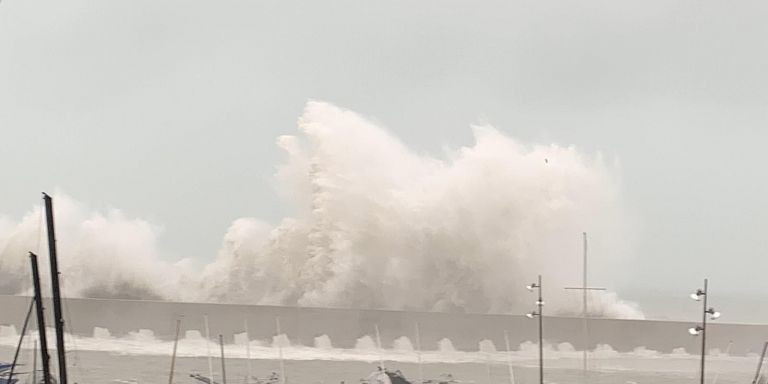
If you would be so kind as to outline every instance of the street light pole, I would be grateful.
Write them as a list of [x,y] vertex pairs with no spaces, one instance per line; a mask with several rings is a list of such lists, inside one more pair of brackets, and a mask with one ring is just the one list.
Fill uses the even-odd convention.
[[703,289],[698,289],[695,293],[691,294],[691,298],[697,301],[703,301],[702,314],[702,324],[689,329],[689,333],[694,336],[702,335],[701,344],[700,378],[700,384],[704,384],[705,382],[706,343],[706,336],[707,316],[710,320],[714,320],[720,317],[720,313],[713,308],[708,306],[708,279],[704,279],[704,284]]
[[539,383],[544,384],[544,373],[543,350],[543,307],[544,303],[542,293],[542,278],[539,274],[537,283],[533,283],[525,287],[530,291],[537,290],[538,294],[538,299],[536,303],[537,307],[537,310],[526,315],[528,318],[538,317],[539,358]]
[[702,327],[701,351],[700,374],[700,384],[704,384],[705,378],[705,369],[706,347],[706,336],[707,314],[707,305],[708,297],[707,293],[708,287],[708,279],[704,278],[703,297]]
[[537,304],[538,308],[539,336],[539,368],[540,384],[543,384],[543,365],[544,367],[543,358],[543,311],[542,313],[543,306],[542,289],[541,274],[538,277],[538,299]]

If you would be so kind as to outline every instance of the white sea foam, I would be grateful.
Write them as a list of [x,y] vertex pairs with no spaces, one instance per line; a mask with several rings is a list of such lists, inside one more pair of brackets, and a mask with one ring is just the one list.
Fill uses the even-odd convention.
[[[74,297],[146,298],[287,305],[487,312],[516,312],[529,306],[531,298],[523,286],[541,272],[547,284],[560,287],[579,281],[578,258],[582,231],[592,232],[601,239],[601,252],[614,258],[625,253],[629,236],[628,221],[620,200],[617,166],[605,163],[600,154],[588,154],[571,147],[552,144],[528,146],[488,126],[474,126],[474,144],[445,151],[444,156],[435,157],[410,149],[384,129],[357,114],[320,102],[309,102],[299,121],[299,134],[279,138],[278,144],[288,156],[275,175],[276,186],[294,212],[274,226],[252,217],[234,220],[214,261],[204,267],[187,260],[167,263],[157,248],[161,227],[114,209],[100,214],[60,192],[54,195],[65,296]],[[21,219],[0,218],[0,293],[29,293],[27,250],[38,250],[42,233],[40,206]],[[591,309],[598,315],[623,318],[643,316],[636,306],[610,293],[590,293]],[[578,301],[564,294],[547,300],[551,313],[579,312]]]
[[[404,348],[375,348],[369,336],[355,348],[348,349],[330,347],[330,339],[319,346],[311,347],[286,343],[287,337],[281,340],[283,358],[287,360],[320,360],[377,362],[381,360],[414,363],[419,361],[415,350]],[[95,351],[129,355],[169,356],[173,349],[173,341],[158,340],[150,331],[140,330],[121,337],[114,337],[102,329],[94,330],[95,337],[84,337],[67,334],[68,351]],[[477,351],[457,351],[448,347],[450,340],[445,338],[437,349],[420,351],[422,361],[426,363],[485,363],[506,364],[510,362],[520,365],[531,365],[538,359],[538,344],[529,341],[522,343],[511,351],[497,351],[487,339],[480,343]],[[602,344],[590,351],[590,360],[595,364],[604,364],[605,369],[620,367],[620,361],[640,361],[664,359],[675,359],[695,362],[699,357],[688,353],[681,347],[667,354],[641,347],[628,352],[618,352],[609,345]],[[191,331],[179,340],[177,355],[184,357],[202,357],[207,355],[209,349],[219,341],[202,338],[199,332]],[[567,342],[554,345],[544,344],[545,359],[549,361],[566,360],[580,361],[582,353]],[[250,340],[250,358],[274,360],[280,358],[276,341],[271,344],[262,340]],[[227,343],[225,347],[228,358],[246,358],[248,354],[244,338],[239,338],[233,343]],[[18,335],[13,327],[0,327],[0,346],[15,347],[18,342]],[[755,356],[734,356],[712,349],[709,358],[715,361],[753,361]],[[54,330],[50,328],[46,331],[50,341],[54,339]],[[37,334],[32,330],[27,336],[36,340]],[[26,342],[24,348],[32,347]]]

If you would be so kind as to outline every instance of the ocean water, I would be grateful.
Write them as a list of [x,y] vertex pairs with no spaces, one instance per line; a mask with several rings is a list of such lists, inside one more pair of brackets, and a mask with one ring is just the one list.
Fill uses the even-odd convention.
[[[426,380],[449,372],[460,382],[482,384],[538,383],[538,362],[535,356],[525,357],[518,354],[486,353],[462,354],[461,359],[451,352],[434,352],[421,357],[426,361],[421,364],[409,360],[417,360],[416,354],[409,359],[406,352],[398,352],[401,358],[387,359],[392,353],[371,351],[347,351],[343,353],[335,349],[315,350],[305,354],[287,347],[283,352],[288,359],[283,360],[287,383],[316,384],[358,383],[383,363],[387,369],[399,369],[409,378],[416,380],[423,376]],[[658,383],[681,384],[698,382],[698,356],[653,354],[645,356],[621,354],[590,359],[590,370],[585,382],[579,357],[554,353],[545,362],[545,383],[573,383]],[[135,350],[118,351],[106,349],[102,351],[84,350],[70,350],[67,355],[71,383],[168,383],[171,359],[170,352],[166,354],[148,354]],[[757,362],[757,356],[741,357],[722,355],[708,358],[707,383],[733,384],[751,382]],[[173,383],[198,384],[189,375],[194,372],[208,376],[208,357],[204,356],[181,356],[177,358]],[[227,383],[244,383],[249,371],[248,360],[234,353],[235,357],[225,358]],[[265,377],[274,372],[281,372],[280,359],[267,358],[263,355],[249,360],[253,376]],[[211,343],[212,362],[215,381],[221,382],[221,361],[218,357],[219,347]],[[28,372],[31,365],[30,350],[23,350],[20,372]],[[2,360],[11,359],[13,347],[3,346],[0,350]],[[233,349],[238,346],[225,346],[225,357]],[[55,372],[55,354],[51,353],[52,367]],[[505,362],[498,358],[503,355],[509,357]],[[279,354],[276,347],[272,354]],[[514,382],[510,376],[510,370],[514,376]]]

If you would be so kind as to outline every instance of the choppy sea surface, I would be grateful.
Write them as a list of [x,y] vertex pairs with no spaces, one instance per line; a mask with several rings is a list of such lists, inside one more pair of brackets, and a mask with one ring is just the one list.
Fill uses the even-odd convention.
[[[225,357],[231,348],[232,356],[225,358],[227,383],[244,383],[249,371],[253,376],[262,377],[284,370],[287,383],[308,384],[347,384],[358,383],[383,363],[387,369],[402,371],[405,376],[414,380],[436,378],[449,372],[458,382],[481,384],[538,383],[538,359],[529,353],[479,352],[474,353],[433,351],[422,355],[422,363],[418,364],[418,356],[412,351],[363,351],[309,348],[284,348],[283,368],[274,348],[265,348],[249,361],[241,356],[242,349],[234,346],[225,346]],[[569,353],[550,351],[550,357],[545,360],[545,383],[618,383],[622,384],[639,383],[698,383],[699,360],[697,355],[644,353],[603,355],[596,353],[590,356],[588,376],[583,376],[581,352]],[[107,348],[101,351],[85,349],[87,345],[68,352],[70,383],[168,383],[171,359],[170,353],[163,354],[127,348],[123,351]],[[708,357],[707,383],[719,384],[751,383],[757,365],[758,356],[736,356],[720,355]],[[189,376],[192,372],[208,376],[208,361],[207,352],[202,356],[193,356],[188,351],[177,358],[173,383],[200,384]],[[24,384],[31,366],[31,350],[24,349],[21,354],[20,382]],[[219,347],[211,342],[212,363],[215,381],[221,382],[221,361],[218,357]],[[11,360],[14,347],[1,346],[0,360]],[[269,349],[276,357],[270,358],[263,353]],[[52,351],[52,366],[55,371],[55,356]]]

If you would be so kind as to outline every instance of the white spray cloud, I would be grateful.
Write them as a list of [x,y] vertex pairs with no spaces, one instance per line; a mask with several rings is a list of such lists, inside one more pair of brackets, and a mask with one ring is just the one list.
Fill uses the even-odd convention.
[[[159,299],[173,296],[180,274],[180,268],[161,260],[156,246],[159,228],[143,220],[126,218],[120,210],[112,210],[104,214],[93,212],[66,195],[56,192],[55,198],[57,240],[60,256],[60,269],[63,275],[62,284],[65,295],[73,297],[122,298],[136,298]],[[38,254],[42,273],[48,277],[47,246],[45,224],[41,215],[42,207],[38,206],[8,230],[2,232],[0,243],[0,274],[3,278],[2,293],[31,293],[31,285],[28,252],[32,251]],[[43,279],[43,284],[47,284],[48,279]]]
[[[615,239],[603,249],[617,255],[624,253],[627,238],[626,217],[620,201],[616,168],[606,165],[600,155],[586,155],[571,147],[523,144],[487,126],[474,127],[475,144],[446,152],[444,158],[430,157],[410,150],[385,130],[354,113],[325,103],[309,102],[299,122],[299,135],[279,137],[278,145],[285,150],[288,159],[278,168],[275,184],[294,209],[294,215],[273,226],[254,218],[237,219],[228,230],[216,259],[197,274],[188,260],[173,264],[162,261],[156,246],[159,228],[143,220],[127,218],[119,211],[94,214],[64,195],[56,195],[57,225],[68,294],[75,296],[142,297],[266,304],[485,312],[517,312],[530,306],[531,296],[523,287],[541,272],[547,284],[557,290],[580,280],[577,261],[581,231],[599,233],[601,238]],[[0,219],[0,270],[3,291],[17,293],[26,287],[17,277],[27,275],[26,251],[36,243],[40,211],[38,207],[18,223]],[[590,294],[591,307],[597,313],[612,317],[642,317],[638,308],[609,293]],[[546,299],[549,310],[564,313],[576,313],[580,307],[567,295],[552,295]]]

